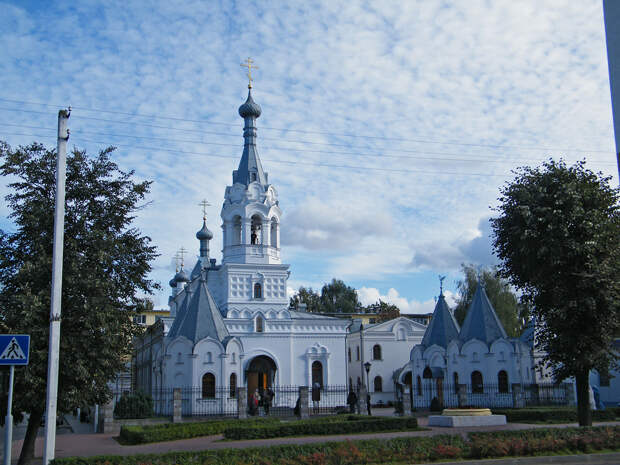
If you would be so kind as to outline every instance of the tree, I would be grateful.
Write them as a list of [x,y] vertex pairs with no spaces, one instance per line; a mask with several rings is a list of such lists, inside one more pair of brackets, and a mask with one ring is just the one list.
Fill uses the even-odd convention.
[[322,287],[320,300],[321,304],[322,312],[329,313],[355,313],[360,306],[358,299],[356,290],[352,287],[348,286],[342,281],[334,278],[329,284],[326,284]]
[[290,298],[290,306],[297,309],[300,303],[306,304],[308,312],[316,313],[321,311],[321,307],[320,298],[319,294],[311,288],[306,288],[302,286],[294,296]]
[[620,231],[619,190],[609,186],[610,178],[586,170],[584,160],[568,168],[563,161],[557,162],[551,160],[536,168],[524,167],[516,171],[516,179],[501,188],[500,205],[495,209],[500,215],[492,220],[495,253],[502,261],[500,272],[515,286],[523,292],[523,297],[530,302],[538,324],[536,336],[539,348],[546,353],[545,359],[553,368],[556,381],[574,376],[577,385],[578,416],[580,425],[591,425],[591,414],[589,406],[589,371],[595,368],[605,372],[615,359],[611,343],[620,328],[619,308],[620,304]]
[[377,322],[379,323],[391,320],[400,317],[400,309],[395,305],[386,303],[380,300],[375,306],[375,310],[378,315]]
[[[528,322],[528,307],[521,303],[510,287],[509,282],[500,276],[496,267],[483,269],[480,278],[488,297],[509,337],[517,337],[521,334]],[[464,276],[457,284],[459,295],[455,309],[455,317],[458,323],[462,325],[472,301],[478,284],[478,273],[476,267],[472,264],[462,264],[461,269]]]
[[[67,157],[65,233],[63,268],[62,311],[58,397],[58,411],[65,412],[81,406],[106,403],[110,396],[108,384],[122,369],[131,349],[131,340],[138,330],[131,318],[141,297],[158,287],[147,276],[156,253],[148,238],[132,225],[135,213],[149,191],[150,182],[134,182],[132,172],[122,172],[110,158],[114,148],[107,148],[91,159],[82,151],[75,149]],[[0,306],[3,310],[0,318],[10,332],[31,334],[30,365],[16,369],[14,413],[29,412],[30,417],[19,463],[24,464],[33,457],[34,442],[45,407],[51,281],[56,152],[36,143],[13,150],[7,143],[0,142],[0,172],[11,180],[10,192],[6,197],[15,228],[13,232],[0,230]]]

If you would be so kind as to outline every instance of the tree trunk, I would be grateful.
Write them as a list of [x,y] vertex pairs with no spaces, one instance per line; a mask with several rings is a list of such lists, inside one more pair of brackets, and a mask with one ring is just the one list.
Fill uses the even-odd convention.
[[30,415],[24,440],[18,463],[18,465],[26,465],[34,459],[35,445],[36,438],[43,414],[39,411],[33,411]]
[[579,426],[592,426],[592,416],[590,407],[589,388],[589,370],[585,369],[586,370],[580,370],[576,376],[577,400],[577,409]]

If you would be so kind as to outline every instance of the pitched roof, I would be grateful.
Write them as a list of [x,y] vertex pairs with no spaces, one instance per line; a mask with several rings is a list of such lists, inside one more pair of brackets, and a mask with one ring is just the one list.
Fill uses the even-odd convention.
[[459,336],[460,342],[465,342],[475,338],[489,345],[496,340],[502,338],[507,339],[507,335],[492,305],[489,300],[483,285],[479,283],[464,321]]
[[206,337],[210,337],[221,342],[229,335],[221,314],[207,286],[206,279],[206,273],[202,273],[200,277],[194,280],[189,286],[189,291],[183,302],[168,336],[172,338],[180,336],[184,336],[195,344]]
[[449,309],[444,296],[440,294],[433,313],[431,321],[425,332],[421,345],[428,347],[435,344],[440,346],[446,348],[452,340],[458,338],[459,332],[458,325]]

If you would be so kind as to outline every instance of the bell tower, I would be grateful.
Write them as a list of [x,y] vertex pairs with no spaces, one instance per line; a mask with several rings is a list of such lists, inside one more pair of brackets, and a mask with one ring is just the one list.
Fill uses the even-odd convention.
[[262,109],[252,98],[250,81],[247,100],[239,109],[239,114],[244,120],[244,144],[243,153],[237,169],[232,173],[233,183],[226,188],[225,199],[221,212],[223,235],[223,263],[258,264],[281,264],[280,251],[280,221],[281,213],[275,187],[268,183],[268,174],[264,172],[258,153],[256,141],[257,132],[256,119],[261,116]]

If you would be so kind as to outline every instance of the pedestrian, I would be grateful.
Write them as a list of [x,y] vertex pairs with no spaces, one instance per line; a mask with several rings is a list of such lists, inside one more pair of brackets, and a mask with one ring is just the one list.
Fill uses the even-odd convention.
[[321,394],[320,391],[321,387],[319,383],[315,382],[313,385],[312,391],[313,411],[315,414],[319,412],[319,406],[321,398]]
[[347,403],[349,406],[350,413],[353,414],[355,413],[357,401],[357,396],[351,387],[349,391],[349,393],[347,397]]
[[249,405],[250,415],[255,416],[258,412],[259,398],[260,394],[257,388],[250,396],[249,401]]
[[370,394],[367,394],[366,399],[368,415],[370,416],[371,414],[371,398]]
[[265,411],[265,415],[269,415],[269,411],[274,397],[275,395],[273,391],[270,387],[267,387],[263,394],[263,406]]

